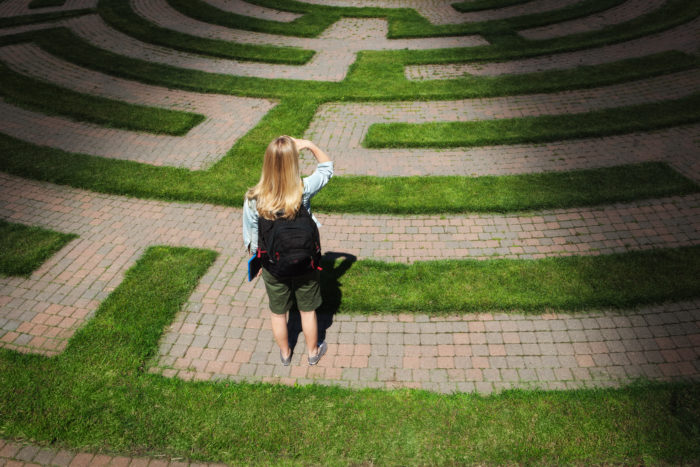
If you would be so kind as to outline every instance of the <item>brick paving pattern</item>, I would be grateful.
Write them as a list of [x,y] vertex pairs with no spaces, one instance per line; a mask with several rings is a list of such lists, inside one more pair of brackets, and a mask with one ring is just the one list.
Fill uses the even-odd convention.
[[[466,176],[505,175],[596,168],[650,161],[665,161],[687,177],[700,182],[700,160],[696,157],[700,150],[700,125],[695,124],[651,132],[589,138],[533,145],[529,144],[489,146],[472,148],[436,149],[368,149],[357,146],[351,147],[336,145],[332,138],[326,142],[334,147],[334,158],[338,164],[336,170],[337,175],[409,176],[424,175],[461,175]],[[302,165],[307,172],[314,166],[312,156],[302,153]],[[359,134],[360,141],[365,137]]]
[[[198,204],[174,204],[103,195],[3,175],[0,179],[0,216],[11,221],[50,228],[80,235],[28,278],[0,278],[0,302],[5,312],[0,339],[7,347],[51,354],[61,350],[77,327],[93,314],[100,301],[119,284],[125,270],[132,266],[147,246],[157,244],[211,248],[221,253],[173,325],[165,334],[161,347],[161,359],[155,366],[169,376],[193,377],[190,368],[197,368],[198,378],[227,376],[272,376],[257,373],[274,369],[278,357],[266,326],[267,306],[262,281],[244,282],[245,253],[240,248],[240,209]],[[398,216],[320,215],[325,251],[396,262],[438,259],[448,252],[451,257],[488,258],[496,257],[531,258],[577,254],[596,254],[700,243],[700,195],[689,196],[595,208],[585,208],[540,212],[541,216],[495,215],[402,217]],[[391,320],[396,318],[333,316],[333,322]],[[328,344],[344,344],[341,328],[332,327],[327,331]],[[335,364],[330,373],[344,373],[343,361],[329,359],[325,365]],[[418,345],[436,346],[435,342],[421,341],[424,331],[418,330]],[[511,315],[509,321],[523,320],[523,316]],[[427,381],[420,381],[422,387],[431,387]],[[381,330],[375,339],[385,339]],[[288,369],[297,372],[302,364]],[[465,315],[460,321],[475,319]]]
[[252,4],[242,0],[204,0],[204,1],[221,10],[226,11],[240,15],[280,22],[290,22],[304,15],[267,8]]
[[[550,314],[488,313],[435,317],[424,314],[319,316],[330,351],[315,368],[306,364],[303,339],[299,339],[291,367],[281,367],[269,326],[266,295],[261,281],[246,282],[239,209],[198,203],[171,203],[106,195],[0,174],[0,218],[80,235],[27,278],[0,278],[0,347],[54,356],[114,289],[148,246],[159,244],[215,249],[220,255],[161,339],[158,355],[150,363],[150,371],[169,377],[203,380],[225,379],[305,384],[313,382],[351,387],[415,387],[443,392],[472,391],[487,393],[513,387],[557,389],[618,385],[639,377],[662,380],[700,378],[700,301],[692,300],[620,311],[606,310]],[[306,133],[332,154],[339,174],[387,175],[436,174],[468,175],[524,173],[604,166],[661,159],[695,181],[700,180],[698,124],[657,131],[552,143],[449,150],[361,150],[361,142],[370,124],[391,121],[418,122],[504,118],[548,114],[558,115],[676,98],[698,92],[697,70],[612,86],[550,94],[438,102],[328,103],[321,107]],[[447,258],[537,258],[572,255],[590,255],[700,244],[700,194],[595,207],[508,214],[408,216],[320,214],[325,251],[351,258],[407,263]],[[198,169],[216,160],[275,104],[271,101],[175,91],[104,75],[52,57],[30,43],[0,48],[0,60],[19,72],[82,92],[134,103],[203,113],[209,119],[173,144],[161,136],[109,130],[0,104],[2,131],[57,148],[70,143],[74,151]],[[309,65],[290,66],[220,60],[145,44],[107,26],[96,14],[59,22],[97,46],[124,55],[185,68],[244,76],[341,81],[358,50],[417,49],[484,45],[484,39],[474,36],[397,40],[388,40],[385,20],[344,18],[315,39],[284,37],[211,26],[184,17],[162,1],[133,0],[134,10],[152,23],[192,35],[250,43],[299,46],[317,52]],[[609,62],[666,50],[697,51],[698,19],[667,32],[606,47],[498,64],[483,64],[477,74],[517,73]],[[413,7],[437,24],[519,15],[563,7],[563,1],[537,0],[509,8],[465,14],[456,13],[447,1],[387,0],[383,1],[335,0],[334,4]],[[143,461],[46,450],[0,441],[0,464],[30,463],[63,465],[93,463],[120,465]],[[595,28],[628,20],[658,4],[630,1],[612,10],[565,24],[571,31]],[[233,12],[286,21],[294,20],[284,13],[232,0],[208,0],[211,4]],[[439,65],[407,68],[409,76],[435,79],[447,76]],[[0,5],[0,16],[21,15],[29,1],[7,0]],[[210,143],[186,147],[201,129],[208,129]],[[447,65],[460,74],[471,70]],[[80,132],[93,143],[80,143]],[[62,10],[79,4],[69,0]],[[553,26],[545,34],[558,34]]]
[[381,19],[344,18],[332,25],[317,38],[304,38],[287,36],[281,41],[280,36],[264,33],[231,29],[197,21],[180,13],[169,5],[166,0],[131,0],[135,11],[150,22],[159,26],[195,36],[232,41],[236,42],[299,47],[313,50],[338,53],[348,51],[371,50],[425,49],[474,46],[489,44],[477,36],[453,36],[430,38],[406,39],[387,39],[388,27],[386,21]]
[[[419,175],[493,175],[595,167],[648,160],[664,160],[680,167],[687,161],[695,168],[680,170],[695,178],[697,165],[694,161],[698,146],[698,125],[646,134],[632,134],[538,145],[519,145],[448,149],[366,149],[362,145],[371,124],[392,122],[423,123],[435,121],[463,121],[588,112],[613,107],[627,106],[683,97],[696,92],[700,83],[698,71],[694,70],[645,80],[591,89],[554,93],[452,101],[373,103],[328,103],[319,108],[305,135],[333,153],[341,174],[392,176]],[[314,163],[310,157],[304,157],[304,166],[308,169]]]
[[569,69],[579,66],[604,64],[626,59],[642,57],[671,50],[676,50],[697,55],[700,51],[700,17],[687,23],[657,34],[606,46],[523,59],[475,64],[415,65],[407,66],[405,72],[407,79],[446,79],[457,78],[465,75],[490,76],[531,73],[543,71]]
[[81,453],[62,449],[50,448],[34,445],[28,442],[12,441],[0,439],[0,467],[22,467],[45,466],[68,467],[149,467],[225,467],[225,464],[204,463],[194,462],[181,458],[171,458],[163,456],[151,458],[141,458],[121,456],[98,453]]
[[[184,68],[216,73],[276,79],[277,78],[331,81],[341,81],[346,75],[348,69],[355,59],[356,50],[351,49],[353,42],[344,37],[337,37],[335,41],[328,42],[336,46],[317,49],[313,58],[305,65],[268,64],[213,58],[178,51],[142,42],[111,28],[95,15],[90,15],[68,20],[63,23],[79,36],[98,47],[133,58]],[[391,43],[384,38],[388,48],[398,48],[402,47],[431,48],[477,45],[487,44],[484,40],[475,36],[464,36],[454,39],[449,38],[431,39],[408,39]],[[368,28],[366,33],[372,36],[378,36],[377,32],[382,29],[383,20],[365,20],[345,19],[340,22],[352,25],[359,23]],[[241,41],[251,42],[251,38],[270,35],[249,32],[240,35]],[[297,39],[284,37],[283,46],[315,39]],[[165,21],[170,16],[154,14],[159,21]],[[342,25],[335,30],[353,30],[353,27]],[[366,46],[356,46],[368,49],[372,43],[368,38]],[[231,30],[227,29],[229,40],[233,40]],[[195,31],[187,29],[188,33],[195,35]],[[207,26],[207,30],[216,28],[216,26]],[[180,21],[175,21],[173,26],[178,26]],[[281,45],[278,38],[274,45]],[[323,48],[324,41],[318,45]],[[379,45],[378,49],[386,48]],[[169,10],[175,15],[174,10]]]
[[178,91],[113,77],[68,63],[49,54],[32,44],[21,44],[0,48],[0,60],[15,71],[77,91],[134,104],[200,113],[206,116],[206,120],[194,127],[184,136],[157,135],[125,130],[103,128],[97,125],[72,121],[62,117],[45,115],[35,111],[26,110],[4,102],[0,103],[0,131],[23,140],[68,151],[148,163],[154,165],[167,165],[192,169],[206,168],[224,156],[237,140],[254,127],[275,104],[269,100]]
[[451,7],[455,0],[305,0],[306,3],[325,5],[359,7],[413,8],[421,15],[426,17],[429,21],[435,24],[444,24],[487,21],[539,13],[564,8],[578,2],[580,0],[533,0],[524,4],[475,12],[460,12]]
[[585,17],[541,27],[519,31],[519,34],[526,39],[531,40],[539,40],[565,36],[572,34],[588,32],[595,30],[601,29],[608,26],[626,22],[653,11],[661,7],[666,3],[665,0],[629,0],[616,7]]

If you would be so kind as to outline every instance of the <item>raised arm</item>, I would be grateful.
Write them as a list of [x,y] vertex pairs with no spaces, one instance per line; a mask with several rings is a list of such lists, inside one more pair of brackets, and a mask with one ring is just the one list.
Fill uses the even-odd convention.
[[294,141],[298,151],[300,151],[304,149],[308,149],[312,152],[318,163],[329,162],[331,160],[327,154],[314,143],[312,141],[308,140],[292,138]]

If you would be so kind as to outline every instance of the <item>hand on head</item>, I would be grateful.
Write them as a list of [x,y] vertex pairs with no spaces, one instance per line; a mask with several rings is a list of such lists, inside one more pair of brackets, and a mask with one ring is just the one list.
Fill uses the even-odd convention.
[[311,148],[313,144],[311,141],[303,139],[299,139],[291,137],[290,137],[294,142],[298,151],[300,151],[304,149],[309,149]]

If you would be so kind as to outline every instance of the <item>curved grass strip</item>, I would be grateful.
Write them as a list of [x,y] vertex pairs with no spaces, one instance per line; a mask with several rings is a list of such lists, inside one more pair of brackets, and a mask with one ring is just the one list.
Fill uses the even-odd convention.
[[[348,90],[349,95],[346,99],[389,100],[399,97],[408,100],[429,100],[431,95],[436,99],[483,97],[549,92],[596,87],[666,74],[675,69],[680,71],[700,67],[700,59],[678,51],[670,51],[643,57],[623,60],[606,64],[591,66],[582,66],[574,69],[554,70],[524,74],[489,76],[465,76],[457,79],[443,80],[409,81],[403,76],[404,66],[399,57],[384,55],[384,52],[361,52],[344,85]],[[387,64],[386,60],[391,58],[398,61]],[[389,97],[380,99],[381,94]]]
[[453,80],[409,81],[404,77],[403,68],[405,57],[402,51],[378,52],[361,52],[345,81],[339,83],[241,77],[190,70],[129,58],[93,46],[66,29],[33,32],[31,38],[47,52],[79,65],[117,76],[162,86],[202,92],[254,97],[293,97],[308,96],[318,102],[344,100],[410,100],[453,99],[557,91],[606,85],[694,68],[700,65],[700,58],[674,51],[601,65],[582,67],[575,70],[550,71],[512,76],[472,77]]
[[462,12],[482,11],[483,10],[503,8],[505,7],[527,3],[534,0],[474,0],[470,1],[465,1],[453,3],[452,6],[455,10]]
[[579,114],[547,115],[528,117],[458,122],[436,122],[419,124],[401,123],[372,124],[362,145],[369,148],[430,147],[467,147],[491,145],[530,143],[539,143],[597,136],[606,136],[641,131],[649,131],[696,122],[700,121],[700,93],[682,99],[610,109]]
[[251,2],[261,6],[304,14],[305,16],[290,23],[262,22],[253,22],[254,26],[249,26],[243,22],[240,16],[207,7],[203,0],[167,0],[171,5],[189,16],[191,15],[203,21],[235,28],[249,29],[280,34],[311,36],[316,36],[332,22],[342,17],[379,17],[388,19],[388,38],[431,37],[453,35],[480,34],[492,34],[497,31],[502,32],[516,25],[521,28],[532,27],[573,19],[607,9],[619,4],[625,0],[584,0],[577,4],[557,10],[524,16],[520,19],[513,18],[473,23],[434,25],[411,8],[336,7],[321,5],[310,5],[291,0],[255,0]]
[[[572,86],[594,86],[599,83],[620,82],[633,76],[642,77],[697,66],[697,59],[684,54],[672,53],[581,69],[579,76],[574,71],[540,73],[527,76],[411,83],[406,80],[389,82],[395,71],[373,77],[372,73],[383,61],[361,62],[354,69],[355,78],[341,83],[317,83],[234,77],[179,69],[126,58],[88,45],[65,29],[33,33],[33,38],[48,52],[83,66],[116,75],[173,88],[263,97],[294,96],[285,99],[276,107],[223,158],[208,171],[189,171],[67,153],[49,148],[43,148],[6,137],[0,137],[0,169],[22,176],[101,192],[169,200],[196,201],[239,206],[246,189],[256,183],[259,176],[261,157],[269,141],[280,134],[303,135],[321,102],[336,100],[442,98],[446,99],[527,92],[568,89]],[[530,190],[521,184],[542,179],[512,178],[422,177],[404,178],[336,177],[315,202],[317,208],[338,213],[349,208],[353,212],[396,213],[424,213],[521,210],[542,207],[563,207],[572,203],[597,204],[605,201],[597,195],[589,199],[590,187],[584,191],[587,195],[548,200],[547,193],[534,199],[521,194]],[[488,203],[475,203],[478,191],[495,184],[501,186],[498,199],[490,199]],[[653,196],[655,188],[647,183],[642,191],[635,190],[633,195],[616,192],[626,200]],[[561,187],[570,183],[565,175],[561,183],[550,182],[544,186]],[[359,194],[373,192],[371,204]],[[594,173],[586,182],[597,180],[602,175]]]
[[83,15],[87,14],[94,13],[95,9],[80,9],[78,10],[61,11],[46,13],[39,13],[35,14],[0,18],[0,28],[6,28],[25,25],[35,23],[59,20]]
[[476,34],[483,35],[491,44],[503,42],[496,35],[512,33],[517,30],[546,25],[579,18],[609,9],[621,4],[625,0],[583,0],[578,3],[555,10],[503,19],[471,23],[436,25],[423,21],[408,21],[403,18],[399,18],[389,23],[389,36],[393,38],[422,37],[427,34],[434,35]]
[[31,0],[29,4],[28,3],[28,8],[32,9],[41,8],[54,7],[58,7],[63,6],[66,2],[66,0]]
[[411,265],[364,260],[344,266],[338,259],[335,263],[327,262],[322,275],[322,290],[326,295],[324,304],[336,305],[341,312],[375,313],[414,312],[447,313],[494,310],[515,310],[529,312],[543,312],[549,309],[562,310],[581,310],[606,307],[627,308],[645,304],[696,298],[700,293],[700,246],[655,250],[596,256],[574,256],[533,260],[496,259],[492,260],[457,260],[418,262]]
[[28,276],[44,262],[78,235],[61,233],[36,227],[26,226],[21,224],[9,223],[0,219],[0,275],[9,276]]
[[49,114],[64,115],[78,120],[91,122],[116,128],[173,135],[183,135],[206,118],[203,115],[187,112],[130,104],[110,99],[83,94],[26,76],[15,72],[0,64],[0,94],[8,102]]
[[295,1],[254,1],[250,3],[274,9],[298,13],[304,15],[291,22],[280,22],[249,17],[218,9],[202,0],[167,0],[172,7],[185,15],[204,22],[231,28],[299,37],[316,37],[331,25],[344,17],[367,18],[386,18],[389,23],[389,38],[394,38],[392,24],[406,25],[414,31],[424,29],[414,37],[425,37],[460,34],[461,25],[434,26],[413,9],[403,8],[344,7],[300,3]]
[[432,213],[511,212],[596,205],[694,193],[700,189],[698,185],[676,172],[664,163],[644,163],[596,169],[499,176],[464,177],[450,176],[376,178],[372,177],[337,177],[314,200],[314,206],[325,211],[382,214],[425,214]]
[[289,47],[278,47],[265,45],[245,44],[197,37],[162,28],[152,24],[134,12],[128,1],[116,0],[100,0],[98,4],[98,12],[107,24],[120,31],[141,41],[179,50],[228,59],[300,65],[307,63],[313,55],[313,51]]
[[539,41],[528,41],[515,35],[516,30],[548,24],[548,22],[524,21],[520,19],[504,20],[502,24],[492,23],[488,30],[482,28],[481,32],[490,41],[495,41],[494,45],[469,48],[401,51],[404,57],[399,60],[405,64],[452,63],[462,63],[472,61],[502,61],[579,50],[622,42],[665,31],[677,26],[688,23],[700,15],[700,3],[682,0],[670,0],[660,8],[630,21],[609,26],[599,30]]
[[[314,206],[321,211],[339,212],[410,214],[486,212],[508,212],[595,205],[693,193],[698,191],[698,186],[663,163],[646,163],[588,170],[504,176],[464,177],[337,177],[314,201]],[[259,157],[234,162],[231,158],[216,165],[221,169],[210,172],[192,172],[184,169],[170,168],[64,152],[57,149],[37,146],[0,134],[0,170],[20,176],[106,193],[157,199],[204,202],[240,207],[246,187],[253,185],[259,174]],[[234,163],[246,164],[244,171],[226,170]]]
[[129,455],[177,457],[234,464],[350,464],[354,463],[401,464],[484,463],[690,463],[700,455],[696,439],[700,422],[697,412],[700,396],[696,384],[636,384],[626,388],[565,391],[513,391],[486,397],[470,394],[442,395],[420,391],[351,390],[311,385],[302,387],[220,382],[187,382],[146,373],[148,359],[156,355],[159,338],[213,260],[214,254],[208,251],[158,247],[149,249],[86,325],[76,333],[63,353],[52,359],[0,349],[0,413],[4,414],[0,434],[5,438],[22,437],[75,450],[86,449]]
[[219,9],[206,2],[199,0],[167,0],[169,5],[184,15],[206,23],[214,24],[230,28],[281,35],[304,37],[316,37],[332,24],[342,18],[342,14],[338,12],[336,8],[314,5],[310,5],[301,11],[305,15],[290,22],[281,22],[256,18],[237,14]]

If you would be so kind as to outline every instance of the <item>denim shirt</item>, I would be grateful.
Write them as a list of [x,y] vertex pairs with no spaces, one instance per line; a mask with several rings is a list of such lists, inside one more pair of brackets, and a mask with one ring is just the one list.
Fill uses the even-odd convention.
[[[303,188],[302,202],[311,215],[316,224],[320,227],[321,225],[310,210],[310,200],[314,196],[325,186],[333,175],[333,161],[318,164],[316,169],[313,174],[303,179]],[[255,199],[244,200],[243,211],[243,235],[244,245],[252,253],[256,253],[258,246],[258,214]]]

